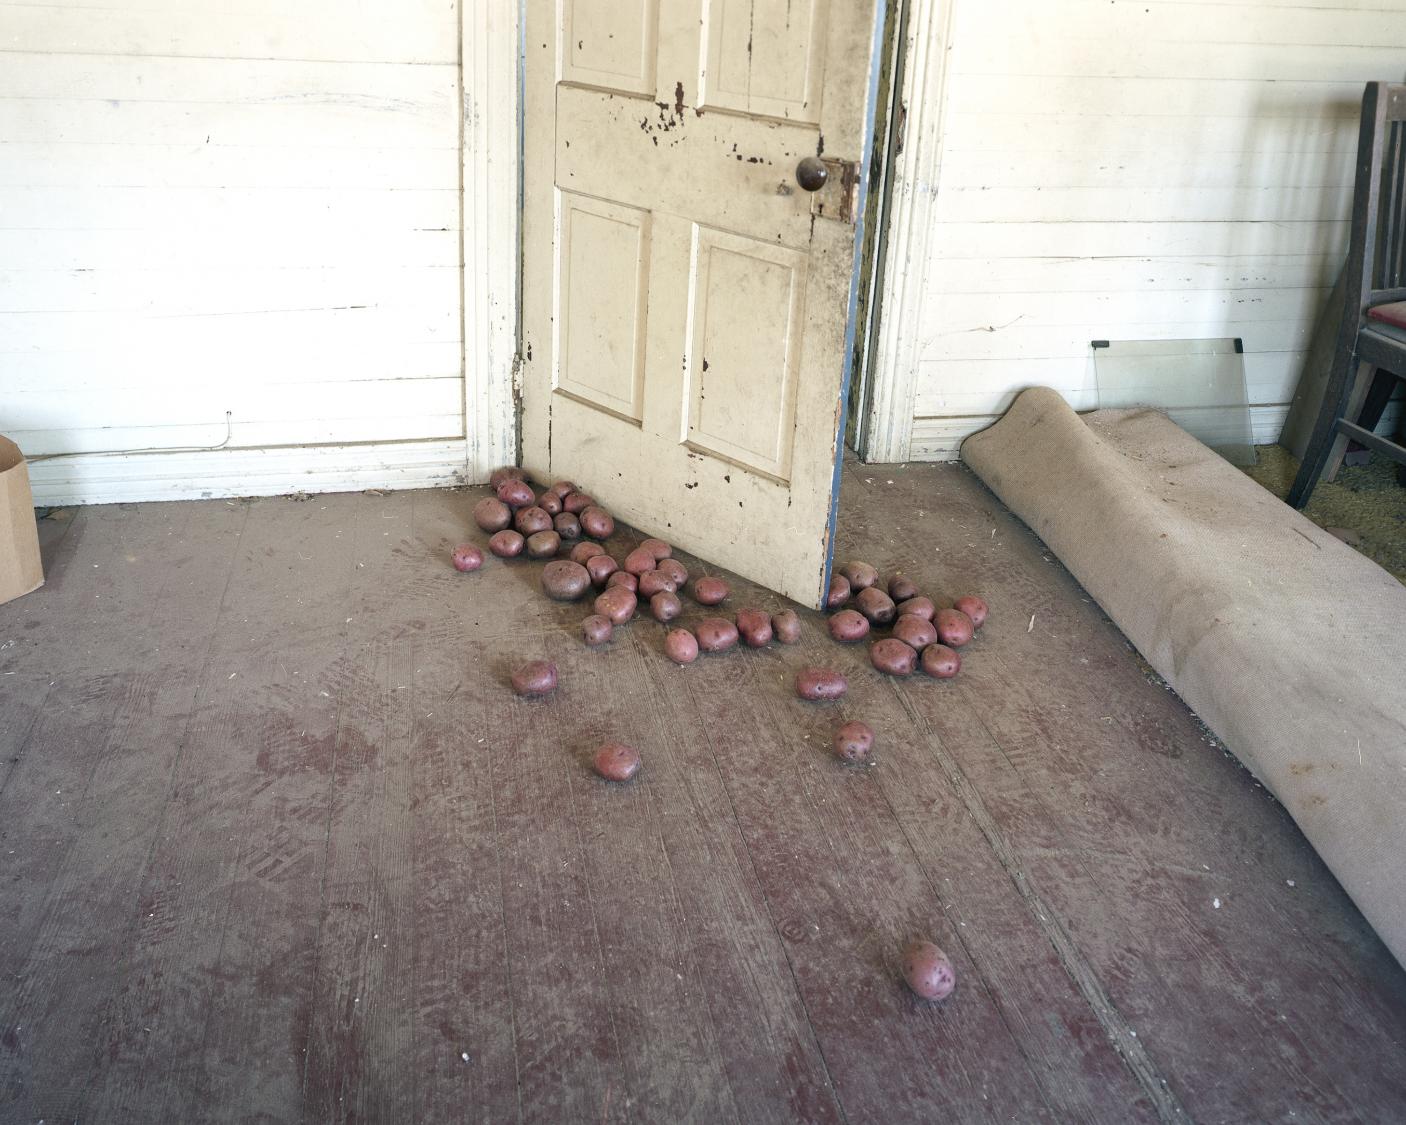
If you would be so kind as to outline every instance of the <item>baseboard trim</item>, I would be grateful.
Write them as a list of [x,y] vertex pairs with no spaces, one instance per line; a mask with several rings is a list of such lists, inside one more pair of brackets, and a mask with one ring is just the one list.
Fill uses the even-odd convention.
[[30,462],[29,471],[36,506],[52,506],[279,495],[294,492],[356,491],[371,488],[390,490],[469,484],[467,443],[461,439],[445,441],[220,450],[189,453],[156,453],[113,456],[89,454]]

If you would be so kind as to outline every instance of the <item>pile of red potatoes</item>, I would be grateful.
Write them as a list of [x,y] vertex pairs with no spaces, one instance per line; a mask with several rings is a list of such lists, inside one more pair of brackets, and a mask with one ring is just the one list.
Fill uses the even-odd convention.
[[[802,618],[791,608],[772,614],[755,607],[742,607],[729,617],[719,607],[732,592],[723,578],[691,575],[664,540],[649,537],[619,561],[602,545],[616,530],[613,516],[573,482],[562,480],[537,493],[524,469],[508,467],[496,470],[489,481],[496,495],[480,500],[473,509],[474,522],[489,536],[488,550],[499,558],[547,560],[540,575],[543,592],[554,600],[574,603],[590,596],[592,612],[582,620],[582,641],[591,648],[604,645],[642,610],[667,626],[685,612],[684,596],[710,612],[689,628],[675,624],[665,634],[663,651],[680,666],[695,662],[701,653],[723,653],[741,646],[760,648],[772,643],[797,644],[802,638]],[[850,560],[833,574],[827,595],[828,631],[834,641],[850,645],[869,638],[871,663],[878,672],[903,677],[919,670],[936,679],[957,676],[962,661],[956,649],[970,642],[989,612],[983,599],[969,594],[942,608],[902,573],[891,576],[885,588],[875,566]],[[912,941],[900,959],[905,980],[918,996],[943,1000],[955,987],[955,974],[948,956],[931,942]],[[849,690],[846,676],[831,667],[809,666],[798,672],[794,687],[799,698],[820,702],[838,700]],[[625,783],[637,776],[643,760],[636,749],[614,741],[598,748],[592,762],[595,772],[610,782]],[[833,736],[833,752],[844,762],[870,764],[875,735],[866,723],[852,719],[839,726]],[[518,666],[511,675],[513,692],[526,697],[550,695],[559,684],[556,663],[541,659]],[[454,548],[451,563],[465,573],[483,567],[484,551],[471,543]]]

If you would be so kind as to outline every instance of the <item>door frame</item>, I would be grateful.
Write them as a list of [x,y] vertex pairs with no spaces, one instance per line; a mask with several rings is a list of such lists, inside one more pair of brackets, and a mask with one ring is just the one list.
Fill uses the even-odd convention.
[[910,459],[920,361],[917,326],[928,284],[931,251],[937,240],[938,190],[943,151],[942,121],[946,114],[947,64],[956,0],[901,0],[900,24],[905,41],[899,45],[895,65],[899,72],[889,110],[894,139],[883,194],[888,202],[881,219],[877,295],[871,307],[871,345],[864,358],[866,373],[857,453],[864,462],[895,463]]
[[460,196],[461,266],[461,313],[467,477],[473,483],[485,483],[495,468],[519,462],[518,419],[521,256],[522,19],[519,0],[493,0],[480,6],[459,0],[461,189]]

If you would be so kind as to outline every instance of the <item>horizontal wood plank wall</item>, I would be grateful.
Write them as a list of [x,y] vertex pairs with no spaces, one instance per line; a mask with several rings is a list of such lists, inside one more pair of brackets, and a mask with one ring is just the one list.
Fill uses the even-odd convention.
[[[40,502],[251,491],[230,478],[258,449],[368,445],[367,458],[304,456],[309,467],[376,465],[387,485],[453,479],[465,469],[466,421],[460,293],[460,16],[451,0],[285,3],[272,0],[49,0],[42,5],[0,3],[0,429],[29,453]],[[179,448],[180,483],[151,455],[42,460],[44,454]],[[437,468],[403,442],[454,452]],[[193,457],[192,448],[218,445],[225,456]],[[374,484],[360,468],[345,485]],[[284,453],[278,464],[295,470],[300,457]],[[337,487],[337,474],[309,485]]]
[[1025,385],[1056,386],[1080,410],[1097,406],[1090,339],[1242,337],[1256,440],[1276,441],[1298,378],[1309,334],[1345,255],[1360,97],[1366,80],[1402,78],[1406,44],[1406,9],[1392,0],[1232,0],[1048,0],[938,0],[952,5],[945,44],[933,36],[917,50],[946,51],[943,113],[924,115],[925,135],[908,137],[907,146],[935,146],[936,182],[908,186],[926,199],[930,223],[923,275],[918,311],[893,330],[918,334],[911,379],[911,435],[889,451],[917,459],[953,458],[963,437],[990,424]]

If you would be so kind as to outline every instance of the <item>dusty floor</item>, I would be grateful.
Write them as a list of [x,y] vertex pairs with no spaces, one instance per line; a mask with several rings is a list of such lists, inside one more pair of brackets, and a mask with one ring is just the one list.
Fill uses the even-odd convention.
[[[1374,453],[1367,465],[1341,468],[1333,482],[1320,482],[1315,488],[1304,514],[1320,527],[1342,529],[1352,533],[1346,541],[1406,584],[1406,488],[1398,482],[1395,464]],[[1280,445],[1257,446],[1258,465],[1245,469],[1253,479],[1281,498],[1287,495],[1298,469],[1298,461]]]
[[[1281,809],[1153,678],[1059,564],[961,467],[857,467],[846,476],[839,553],[908,572],[935,596],[982,592],[993,610],[955,682],[888,680],[869,670],[864,649],[839,649],[808,612],[803,643],[673,665],[660,655],[661,626],[638,619],[598,653],[577,640],[584,608],[545,601],[531,562],[455,574],[447,549],[468,537],[475,490],[88,508],[45,528],[48,586],[0,610],[0,1122],[469,1121],[1392,1121],[1406,1119],[1406,973],[1392,960]],[[916,1001],[896,978],[901,943],[922,934],[950,951],[960,976],[956,994],[938,1006]],[[629,788],[590,776],[584,757],[607,737],[638,745],[646,766]],[[795,669],[810,662],[846,669],[852,689],[843,705],[802,704],[790,690]],[[864,717],[879,733],[877,765],[845,767],[824,750],[841,717]],[[562,686],[549,701],[515,700],[505,683],[513,662],[548,655],[560,663]],[[774,597],[737,582],[731,604],[777,607]]]

